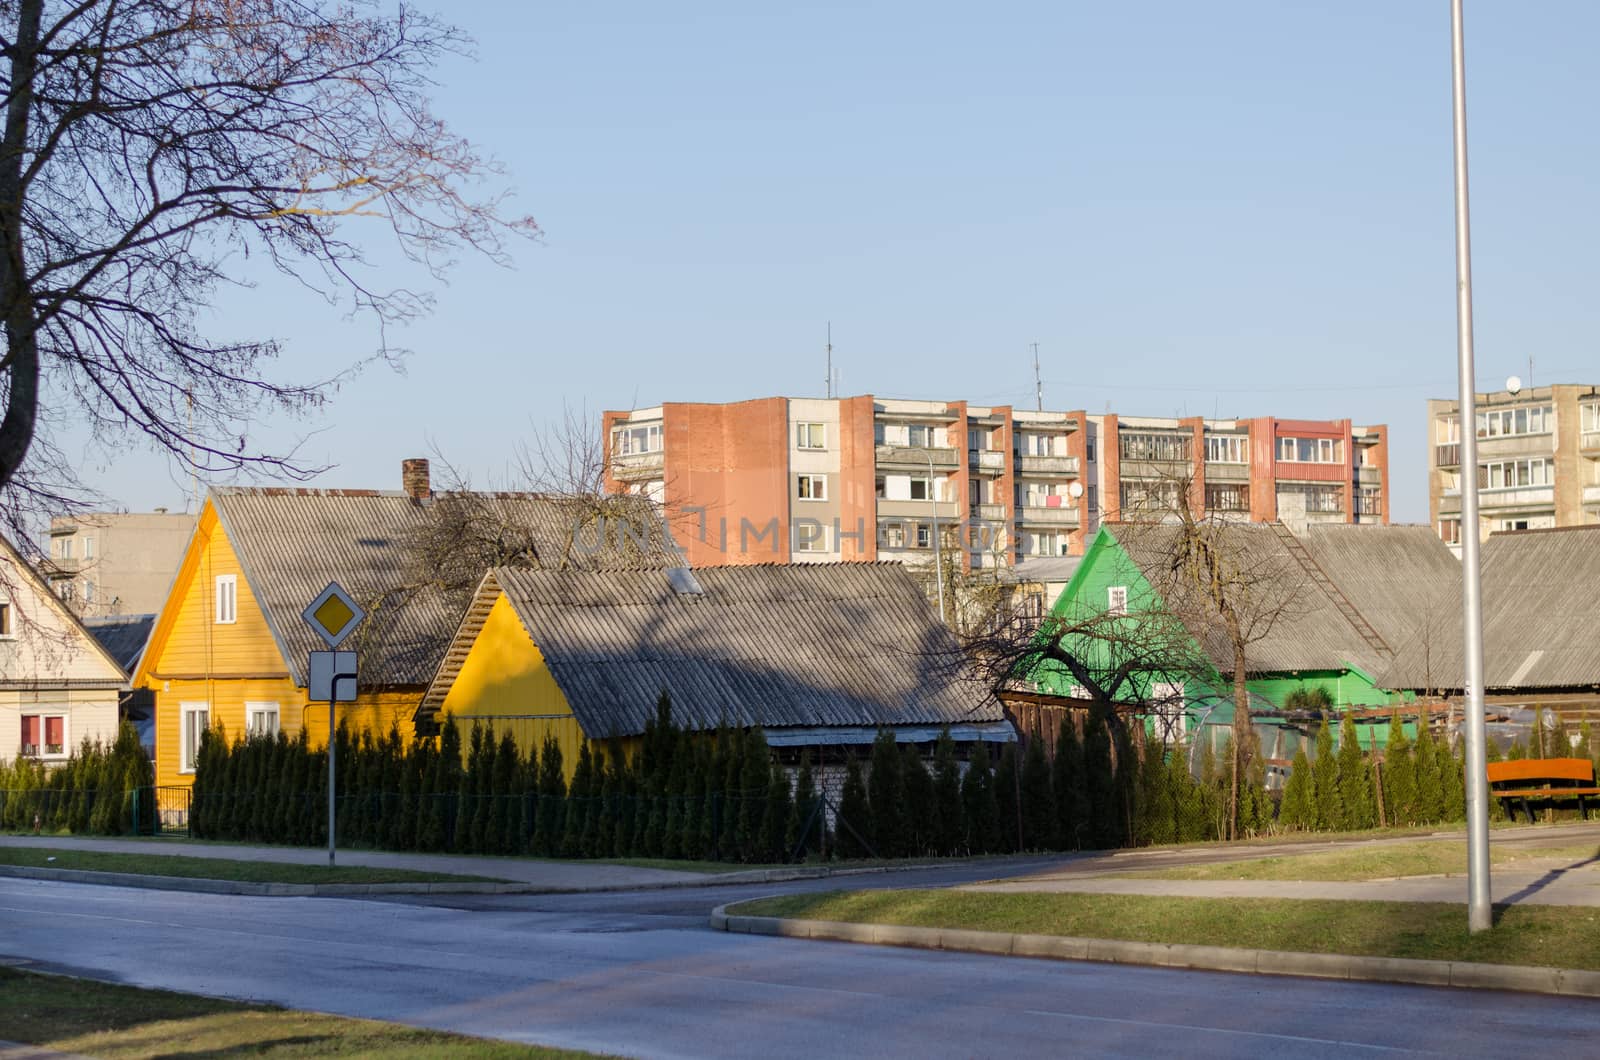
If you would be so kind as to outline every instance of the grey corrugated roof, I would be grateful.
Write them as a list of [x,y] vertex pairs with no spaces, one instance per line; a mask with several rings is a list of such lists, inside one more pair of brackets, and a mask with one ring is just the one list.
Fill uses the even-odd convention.
[[1419,616],[1436,608],[1460,580],[1460,563],[1429,525],[1312,524],[1299,536],[1310,553],[1355,608],[1374,627],[1393,651],[1415,634]]
[[[1484,621],[1485,687],[1506,690],[1600,687],[1600,610],[1595,601],[1596,586],[1600,584],[1600,525],[1493,535],[1483,546],[1481,571]],[[1451,588],[1434,610],[1431,622],[1416,630],[1381,678],[1387,688],[1459,690],[1464,684],[1460,571],[1458,566]]]
[[[264,612],[297,684],[303,684],[308,651],[326,648],[300,616],[304,608],[332,580],[336,580],[370,612],[355,638],[364,686],[424,686],[429,682],[461,616],[461,605],[433,586],[419,586],[412,544],[427,527],[432,506],[447,502],[451,495],[439,494],[431,505],[419,503],[402,491],[241,488],[213,488],[211,498],[253,593]],[[564,550],[569,508],[550,498],[531,494],[483,493],[470,496],[505,521],[530,531],[540,556],[559,556]],[[571,554],[572,563],[676,562],[676,557],[662,553],[650,559],[603,550],[592,555]]]
[[[938,725],[1003,721],[1003,712],[960,659],[960,646],[934,613],[919,585],[898,563],[844,563],[697,568],[698,594],[675,592],[665,571],[552,571],[496,570],[487,580],[469,614],[486,614],[485,599],[504,591],[547,663],[583,728],[591,737],[642,733],[663,688],[671,694],[675,718],[691,728],[712,728],[721,722],[772,727]],[[477,632],[469,619],[423,704],[425,711],[441,702],[459,660],[458,647]]]
[[[1240,524],[1211,525],[1206,528],[1237,569],[1249,571],[1252,582],[1275,586],[1271,595],[1288,602],[1264,636],[1249,645],[1246,656],[1250,672],[1338,669],[1350,664],[1370,673],[1387,664],[1387,654],[1373,646],[1287,546],[1281,534],[1288,532],[1272,524]],[[1172,557],[1181,535],[1178,525],[1144,524],[1110,528],[1128,554],[1159,594],[1171,580]],[[1222,673],[1233,670],[1232,650],[1220,616],[1197,600],[1192,607],[1178,608],[1190,632]]]
[[148,640],[157,616],[152,614],[88,618],[83,622],[87,630],[118,663],[125,670],[132,673]]

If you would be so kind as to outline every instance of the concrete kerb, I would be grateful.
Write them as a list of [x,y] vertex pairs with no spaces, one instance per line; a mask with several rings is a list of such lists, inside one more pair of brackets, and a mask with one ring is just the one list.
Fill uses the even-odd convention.
[[1600,972],[1521,966],[1142,942],[1075,937],[776,918],[728,914],[726,904],[711,911],[710,928],[735,933],[803,938],[1057,960],[1085,960],[1124,964],[1226,972],[1354,980],[1511,991],[1600,998]]

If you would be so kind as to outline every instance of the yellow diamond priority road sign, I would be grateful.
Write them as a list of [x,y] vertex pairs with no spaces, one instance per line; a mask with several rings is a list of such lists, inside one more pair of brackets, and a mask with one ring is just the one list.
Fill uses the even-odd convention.
[[361,622],[366,616],[364,609],[336,582],[330,582],[302,613],[303,618],[330,648],[337,648]]

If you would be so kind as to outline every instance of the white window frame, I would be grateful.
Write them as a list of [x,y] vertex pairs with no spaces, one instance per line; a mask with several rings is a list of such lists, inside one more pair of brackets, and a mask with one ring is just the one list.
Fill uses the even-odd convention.
[[15,639],[15,612],[10,598],[0,597],[0,641]]
[[[178,773],[190,776],[196,772],[195,763],[198,754],[201,734],[209,727],[211,707],[208,701],[184,701],[179,703],[180,715],[179,754]],[[205,715],[205,722],[196,728],[191,719],[196,715]]]
[[1109,586],[1107,590],[1108,596],[1107,613],[1114,615],[1126,615],[1128,611],[1128,586]]
[[912,424],[906,426],[906,443],[908,447],[930,448],[935,447],[937,439],[936,428],[930,425]]
[[238,603],[237,584],[237,574],[215,575],[214,582],[214,624],[235,624],[237,620]]
[[[70,713],[62,709],[33,708],[19,711],[17,724],[19,739],[22,719],[32,716],[39,719],[39,742],[35,754],[26,757],[39,761],[63,761],[69,758],[72,746],[70,728]],[[45,750],[46,744],[47,720],[58,717],[61,721],[62,735],[61,751],[52,753]],[[18,751],[19,757],[24,755],[23,747],[19,740]]]
[[[908,482],[908,496],[910,500],[921,501],[930,501],[935,500],[935,480],[925,475],[921,476],[911,475]],[[916,489],[919,483],[923,485],[925,495],[921,497],[916,496]]]
[[826,448],[826,424],[822,422],[796,422],[796,448],[806,450],[821,450]]
[[929,548],[932,540],[931,524],[923,523],[918,523],[915,528],[915,547],[919,549]]
[[1185,686],[1182,682],[1156,682],[1151,685],[1152,716],[1158,720],[1158,731],[1163,737],[1177,743],[1187,743],[1187,706]]
[[[244,705],[245,713],[245,731],[247,736],[263,735],[275,737],[279,733],[281,726],[281,713],[279,703],[274,701],[246,701]],[[271,730],[262,730],[256,726],[255,719],[258,714],[271,716]]]
[[[827,536],[827,527],[796,524],[794,532],[794,551],[801,553],[825,553],[829,551]],[[815,536],[808,537],[804,531],[811,531]]]
[[797,500],[808,501],[827,501],[826,475],[801,474],[796,477],[795,495]]
[[1592,403],[1585,403],[1580,405],[1580,429],[1582,433],[1600,432],[1600,404]]

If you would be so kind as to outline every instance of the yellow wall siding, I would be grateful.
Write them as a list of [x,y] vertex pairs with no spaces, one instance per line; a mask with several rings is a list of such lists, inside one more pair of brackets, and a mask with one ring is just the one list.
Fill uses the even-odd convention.
[[465,752],[472,725],[479,721],[499,735],[510,731],[524,755],[540,748],[547,737],[554,735],[561,749],[566,777],[571,780],[584,734],[542,654],[522,624],[503,592],[491,608],[442,704],[442,714],[456,718]]
[[[208,703],[212,725],[222,727],[230,741],[245,732],[247,702],[278,703],[280,731],[295,738],[304,726],[312,746],[324,745],[327,735],[326,704],[306,705],[305,690],[296,686],[212,506],[207,503],[134,684],[154,690],[156,701],[156,768],[158,785],[188,786],[193,774],[180,772],[182,703]],[[363,692],[356,703],[340,705],[338,717],[356,732],[366,727],[384,733],[395,723],[408,743],[413,737],[412,717],[423,690]],[[235,574],[237,589],[236,622],[224,624],[215,622],[215,577]]]

